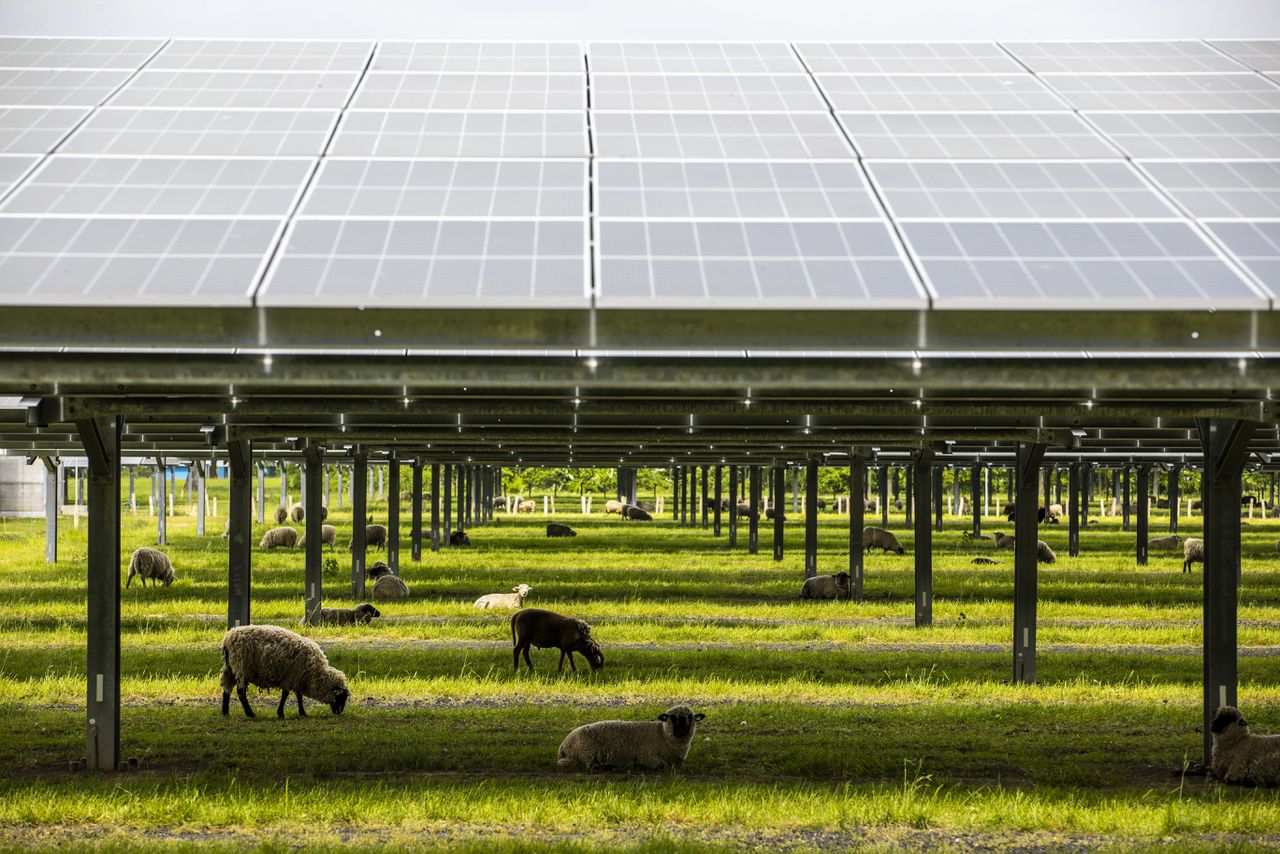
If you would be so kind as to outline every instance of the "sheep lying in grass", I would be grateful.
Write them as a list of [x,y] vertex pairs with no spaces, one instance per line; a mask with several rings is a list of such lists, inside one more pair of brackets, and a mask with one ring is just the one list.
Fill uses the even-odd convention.
[[254,684],[261,688],[282,690],[282,696],[276,712],[279,717],[284,717],[284,708],[290,693],[296,693],[300,718],[306,715],[302,699],[304,695],[329,704],[333,714],[341,714],[349,696],[345,675],[329,665],[326,656],[316,643],[284,628],[267,625],[251,625],[232,628],[225,634],[222,644],[222,715],[229,715],[230,692],[234,688],[247,718],[255,716],[246,696],[247,685]]
[[649,512],[636,505],[625,505],[622,511],[622,516],[624,520],[633,521],[652,521],[652,517]]
[[800,599],[831,600],[848,597],[849,592],[849,585],[850,577],[847,572],[840,572],[834,575],[819,575],[806,579],[803,584],[799,595]]
[[145,587],[148,579],[152,580],[153,584],[159,582],[168,587],[173,581],[175,576],[171,561],[165,553],[155,549],[144,547],[138,549],[132,554],[129,565],[129,570],[126,588],[130,586],[132,580],[135,575],[139,576],[141,584]]
[[366,579],[370,581],[375,581],[379,578],[384,576],[393,574],[388,565],[384,562],[378,561],[366,569]]
[[[322,545],[327,545],[332,549],[336,547],[336,541],[337,531],[335,526],[327,525],[322,525]],[[297,540],[296,547],[300,549],[305,548],[306,542],[306,537],[305,532]]]
[[280,547],[289,548],[297,547],[298,531],[291,527],[279,527],[267,531],[260,542],[260,549],[267,550]]
[[1184,562],[1183,567],[1183,573],[1190,572],[1192,563],[1204,563],[1204,541],[1200,538],[1188,538],[1183,545]]
[[996,532],[994,535],[994,544],[996,549],[1010,549],[1014,548],[1015,542],[1015,537],[1011,535],[1007,535],[1002,532]]
[[520,584],[513,588],[513,592],[488,594],[477,599],[474,603],[474,607],[487,609],[492,608],[522,608],[526,597],[532,588],[526,584]]
[[365,602],[352,608],[321,608],[319,623],[326,625],[336,625],[369,624],[373,618],[381,617],[381,613],[372,605]]
[[511,627],[514,649],[513,653],[515,670],[519,670],[519,662],[522,652],[530,673],[534,670],[529,654],[530,645],[539,648],[558,648],[561,652],[558,671],[562,671],[566,656],[572,669],[577,672],[572,653],[577,652],[585,657],[593,670],[600,670],[604,663],[604,656],[599,646],[591,636],[591,627],[584,621],[541,609],[525,608],[511,617]]
[[1280,786],[1280,735],[1263,736],[1250,733],[1246,721],[1236,708],[1225,706],[1218,709],[1210,727],[1212,740],[1211,769],[1215,776],[1228,783],[1263,786]]
[[609,720],[584,725],[570,732],[559,746],[557,764],[562,767],[580,766],[587,769],[611,769],[637,766],[650,769],[657,769],[680,763],[687,757],[697,724],[706,717],[702,713],[695,714],[688,706],[678,705],[659,715],[657,721],[631,721]]
[[[1037,558],[1039,563],[1054,563],[1056,560],[1056,555],[1048,544],[1043,541],[1037,541]],[[1016,537],[1012,535],[1007,535],[1001,532],[997,532],[994,536],[995,547],[998,549],[1014,549],[1016,545]]]
[[862,543],[864,552],[872,548],[881,548],[885,554],[890,552],[900,555],[904,555],[904,550],[894,534],[886,530],[872,526],[863,528],[862,537]]
[[558,523],[549,523],[546,528],[546,534],[548,538],[565,537],[576,537],[577,533],[570,526]]
[[289,510],[281,505],[275,512],[274,517],[277,525],[283,525],[289,520]]
[[1176,534],[1171,534],[1165,537],[1149,539],[1147,544],[1148,550],[1177,548],[1182,539]]
[[388,573],[377,578],[372,590],[372,598],[377,599],[404,598],[409,597],[409,591],[404,581],[400,577]]
[[468,535],[463,531],[457,530],[450,533],[448,542],[450,546],[459,547],[468,547],[472,545]]

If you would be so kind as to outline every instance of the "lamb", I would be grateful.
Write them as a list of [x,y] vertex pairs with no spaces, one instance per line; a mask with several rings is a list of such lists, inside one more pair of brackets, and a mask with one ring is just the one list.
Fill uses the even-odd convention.
[[1183,573],[1190,572],[1192,563],[1204,563],[1204,541],[1200,538],[1187,538],[1183,545],[1184,562],[1183,567]]
[[[1043,541],[1037,540],[1037,558],[1039,563],[1054,563],[1056,560],[1056,555],[1048,544]],[[995,532],[995,547],[998,549],[1014,549],[1016,544],[1016,537],[1011,535],[1007,535],[1001,532]]]
[[559,747],[557,764],[562,767],[580,766],[588,770],[596,768],[621,768],[634,766],[656,769],[683,762],[688,754],[697,723],[706,717],[700,713],[695,714],[688,706],[678,705],[659,715],[656,721],[631,721],[611,720],[592,723],[576,728],[567,735]]
[[291,527],[278,527],[269,530],[265,533],[260,543],[260,549],[267,550],[279,547],[292,548],[296,547],[298,538],[298,531]]
[[1246,721],[1236,707],[1224,706],[1217,710],[1210,727],[1212,741],[1211,768],[1214,775],[1227,783],[1266,786],[1280,785],[1280,735],[1264,736],[1250,733]]
[[406,598],[410,595],[404,580],[388,572],[377,578],[372,590],[372,599]]
[[572,669],[576,672],[573,655],[575,651],[583,655],[594,670],[602,669],[604,662],[604,656],[599,646],[591,636],[591,627],[583,620],[567,617],[544,609],[526,608],[511,616],[511,627],[514,649],[513,655],[515,670],[519,670],[519,661],[522,653],[531,674],[534,670],[529,654],[530,645],[539,648],[556,648],[561,651],[558,672],[562,672],[564,661],[567,656]]
[[[335,526],[327,525],[322,525],[322,545],[327,545],[332,549],[336,547],[336,542],[337,530]],[[300,549],[305,548],[306,542],[306,537],[305,532],[297,540],[296,547]]]
[[284,708],[290,693],[296,694],[300,718],[306,716],[303,704],[303,695],[328,703],[334,715],[341,714],[350,695],[344,673],[329,665],[326,656],[315,642],[281,627],[266,625],[251,625],[232,628],[225,634],[222,644],[223,669],[221,676],[223,716],[229,715],[230,691],[235,689],[246,717],[255,717],[245,692],[251,683],[262,688],[283,690],[277,710],[278,717],[284,718]]
[[288,521],[289,515],[289,510],[282,506],[275,511],[274,517],[277,525],[283,525]]
[[1147,544],[1148,550],[1176,548],[1181,543],[1181,538],[1176,534],[1172,534],[1159,538],[1149,539]]
[[834,575],[818,575],[805,580],[798,597],[804,599],[814,599],[831,600],[848,597],[850,576],[847,572],[841,572]]
[[577,533],[570,526],[557,523],[548,523],[546,530],[547,537],[576,537]]
[[864,552],[872,548],[881,548],[883,553],[892,552],[899,555],[904,555],[904,550],[894,534],[878,527],[868,526],[863,529],[862,540]]
[[479,598],[473,603],[474,607],[485,609],[492,608],[523,608],[525,599],[532,588],[526,584],[518,584],[511,593],[502,593],[488,594]]
[[617,500],[609,500],[605,502],[604,511],[607,514],[620,514],[622,511],[624,506],[624,502]]
[[145,546],[136,550],[131,556],[126,587],[130,586],[132,579],[135,575],[140,577],[141,584],[145,587],[148,579],[153,580],[153,587],[156,582],[162,582],[167,588],[173,581],[175,576],[173,567],[169,558],[165,553]]
[[652,516],[646,511],[635,505],[625,505],[622,511],[623,520],[644,521],[652,521]]
[[319,623],[327,625],[369,624],[373,618],[381,617],[381,613],[373,606],[367,603],[363,603],[352,608],[321,608]]
[[454,530],[449,537],[449,545],[457,547],[468,547],[472,545],[468,535],[464,532],[460,530]]
[[[371,550],[379,548],[386,549],[388,536],[387,528],[382,525],[370,524],[365,527],[366,550]],[[349,545],[349,551],[353,550],[353,540]]]

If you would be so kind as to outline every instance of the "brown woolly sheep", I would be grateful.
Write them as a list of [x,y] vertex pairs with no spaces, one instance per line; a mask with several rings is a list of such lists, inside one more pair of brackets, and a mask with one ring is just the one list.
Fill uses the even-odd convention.
[[1224,706],[1217,710],[1210,728],[1212,741],[1211,768],[1214,775],[1227,783],[1264,786],[1280,786],[1280,735],[1262,736],[1251,733],[1244,718],[1235,707]]

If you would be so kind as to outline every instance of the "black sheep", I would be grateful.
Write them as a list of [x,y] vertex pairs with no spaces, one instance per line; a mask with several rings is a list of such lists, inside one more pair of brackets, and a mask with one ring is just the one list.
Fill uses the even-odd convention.
[[623,507],[621,514],[624,520],[645,521],[652,521],[652,517],[648,512],[637,506],[628,504]]
[[604,656],[599,646],[590,635],[591,627],[582,620],[568,617],[544,609],[526,608],[511,617],[514,668],[518,671],[522,652],[529,671],[534,672],[529,653],[530,645],[539,648],[558,648],[561,652],[558,671],[562,671],[566,656],[572,669],[576,672],[573,655],[575,651],[583,655],[594,670],[602,669],[604,662]]
[[547,537],[576,537],[576,532],[569,526],[557,523],[549,523],[546,528],[546,533]]
[[460,530],[454,530],[449,537],[449,546],[470,546],[471,542],[468,535],[464,532]]

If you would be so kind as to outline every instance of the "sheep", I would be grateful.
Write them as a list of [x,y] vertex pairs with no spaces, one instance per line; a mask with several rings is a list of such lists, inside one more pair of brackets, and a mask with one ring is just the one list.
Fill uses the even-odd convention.
[[148,579],[153,580],[153,587],[155,582],[162,582],[167,588],[173,581],[175,576],[173,566],[169,558],[165,553],[158,550],[146,547],[138,548],[132,555],[129,564],[129,571],[126,587],[130,586],[132,579],[135,575],[139,576],[141,584],[145,587]]
[[805,580],[799,594],[800,599],[817,599],[830,600],[848,597],[850,576],[847,572],[841,572],[834,575],[818,575]]
[[464,532],[460,530],[455,530],[450,534],[448,542],[450,546],[461,547],[468,547],[472,545],[468,535]]
[[[322,545],[327,545],[332,549],[336,547],[337,530],[335,526],[327,525],[322,525]],[[305,548],[306,542],[306,537],[305,532],[297,540],[296,547],[300,549]]]
[[1184,541],[1183,548],[1184,559],[1183,570],[1184,573],[1190,572],[1192,563],[1204,563],[1204,541],[1200,538],[1189,538]]
[[1147,544],[1148,550],[1176,548],[1181,543],[1181,538],[1176,534],[1172,534],[1159,538],[1149,539]]
[[604,509],[605,514],[620,514],[622,511],[624,506],[624,502],[612,499],[605,502]]
[[404,598],[409,596],[409,591],[404,581],[397,576],[387,573],[377,578],[372,590],[372,599]]
[[1052,519],[1065,515],[1065,513],[1063,505],[1059,503],[1054,503],[1049,505],[1047,511],[1049,516]]
[[1015,542],[1015,537],[1011,535],[1007,535],[1002,532],[996,532],[994,535],[994,544],[996,549],[1010,549],[1014,548]]
[[632,521],[652,521],[652,517],[650,513],[635,505],[625,505],[622,511],[622,519]]
[[649,501],[638,500],[634,503],[641,509],[651,513],[656,511],[656,503]]
[[265,533],[260,543],[260,549],[267,550],[279,547],[293,548],[297,545],[298,531],[291,527],[278,527],[269,530]]
[[534,500],[522,500],[517,506],[517,512],[524,513],[530,513],[534,512],[536,506]]
[[507,499],[503,496],[495,496],[493,499],[493,509],[498,510],[507,510]]
[[393,573],[385,562],[378,561],[366,569],[366,580],[375,580],[383,576],[390,575]]
[[[367,551],[381,548],[385,550],[387,545],[388,535],[387,529],[384,525],[368,524],[365,529],[365,545]],[[354,547],[354,540],[352,540],[348,550],[352,551]]]
[[[1054,563],[1056,560],[1056,555],[1048,544],[1043,541],[1037,540],[1037,558],[1039,563]],[[1016,544],[1016,537],[1011,535],[1007,535],[1001,532],[995,532],[995,547],[998,549],[1014,549]]]
[[998,561],[985,557],[976,557],[971,560],[971,564],[980,565],[998,565]]
[[904,555],[904,550],[894,534],[878,527],[868,526],[863,529],[862,536],[862,543],[864,552],[872,548],[881,548],[883,553],[892,552],[899,555]]
[[[1037,521],[1043,523],[1047,521],[1054,524],[1058,523],[1058,516],[1053,514],[1045,505],[1039,505],[1037,513]],[[1016,505],[1010,504],[1005,507],[1005,513],[1007,521],[1012,522],[1016,521]]]
[[1224,705],[1216,711],[1210,727],[1212,741],[1211,770],[1215,776],[1227,783],[1264,786],[1280,785],[1280,735],[1263,736],[1250,733],[1246,720],[1236,708]]
[[567,525],[556,523],[549,523],[546,528],[546,537],[576,537],[577,532]]
[[576,728],[565,737],[558,750],[557,764],[561,767],[580,766],[589,770],[595,768],[621,768],[633,766],[656,769],[683,762],[688,754],[697,724],[706,717],[701,713],[695,714],[688,706],[678,705],[659,715],[656,721],[631,721],[611,720],[592,723]]
[[509,593],[502,593],[488,594],[479,598],[473,603],[474,607],[485,609],[492,608],[522,608],[526,597],[532,588],[526,584],[520,584],[512,588],[513,592]]
[[277,525],[284,525],[288,520],[289,510],[282,506],[275,511],[274,517]]
[[783,514],[774,507],[770,507],[765,509],[765,515],[767,520],[774,520],[780,513],[782,516],[782,520],[785,521],[785,514]]
[[341,714],[350,695],[344,673],[329,665],[326,656],[315,642],[286,629],[269,625],[250,625],[228,629],[222,643],[223,670],[221,675],[222,699],[221,713],[226,717],[229,713],[230,692],[234,687],[246,717],[255,717],[245,692],[251,683],[265,689],[280,689],[283,693],[277,709],[278,717],[284,718],[284,708],[290,693],[296,694],[300,718],[307,716],[303,704],[303,695],[328,703],[334,715]]
[[531,674],[534,670],[529,654],[530,645],[539,648],[556,648],[561,651],[558,672],[562,672],[566,656],[574,672],[576,668],[573,657],[575,651],[583,655],[594,671],[604,666],[604,656],[599,646],[591,636],[591,627],[583,620],[567,617],[544,609],[526,608],[513,615],[510,622],[514,649],[513,654],[515,670],[519,671],[519,661],[522,653]]
[[304,505],[300,503],[295,503],[289,511],[289,516],[295,524],[305,522],[305,510]]
[[369,624],[373,618],[381,617],[381,613],[374,606],[367,603],[363,603],[352,608],[321,608],[319,622],[326,625]]

